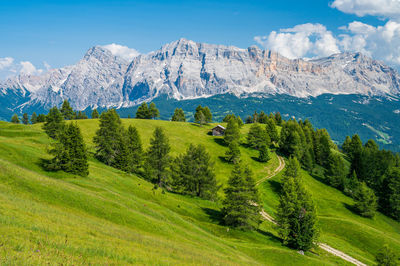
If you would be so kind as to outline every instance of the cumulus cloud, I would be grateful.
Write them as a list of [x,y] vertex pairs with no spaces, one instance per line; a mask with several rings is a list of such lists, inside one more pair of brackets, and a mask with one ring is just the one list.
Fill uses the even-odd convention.
[[253,39],[263,47],[277,52],[291,59],[313,57],[318,58],[341,52],[361,52],[375,59],[381,60],[392,66],[400,67],[400,23],[390,20],[381,26],[373,26],[357,21],[355,21],[339,28],[343,32],[336,36],[327,30],[325,26],[318,24],[306,24],[298,25],[292,28],[282,29],[279,32],[273,31],[267,36],[258,36]]
[[13,64],[14,60],[14,59],[10,57],[6,57],[4,58],[0,58],[0,70],[2,70],[6,68],[8,68]]
[[[4,58],[0,58],[0,79],[6,79],[20,74],[27,75],[38,75],[43,74],[45,70],[41,68],[38,68],[30,62],[28,61],[24,61],[16,62],[14,58],[10,57],[6,57]],[[46,71],[50,69],[50,65],[45,62],[43,64]]]
[[354,14],[360,17],[367,16],[365,15],[379,16],[389,18],[400,18],[400,0],[335,0],[331,5],[332,8],[335,8],[345,13]]
[[340,35],[339,38],[341,38],[340,43],[343,51],[354,51],[361,52],[376,59],[382,60],[392,65],[400,66],[400,23],[389,20],[385,25],[376,27],[356,21],[351,23],[347,26],[341,28],[346,31],[346,34]]
[[110,51],[113,55],[122,57],[123,58],[126,60],[131,61],[132,59],[140,54],[137,50],[130,48],[126,46],[119,45],[114,43],[111,44],[103,46],[102,47]]
[[307,23],[295,26],[294,28],[282,29],[279,32],[273,31],[267,36],[257,36],[253,39],[265,48],[278,52],[284,56],[292,59],[306,57],[320,57],[329,55],[340,52],[337,39],[333,36],[332,32],[328,31],[324,25]]

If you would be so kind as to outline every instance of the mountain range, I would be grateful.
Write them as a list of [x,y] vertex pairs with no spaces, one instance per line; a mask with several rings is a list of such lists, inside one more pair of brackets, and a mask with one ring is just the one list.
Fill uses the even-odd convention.
[[[329,97],[354,96],[353,102],[368,108],[369,99],[374,99],[378,102],[390,104],[380,105],[379,110],[373,109],[371,113],[378,112],[387,114],[370,122],[360,116],[348,105],[332,109],[332,101],[322,105],[333,114],[346,109],[347,115],[365,129],[367,124],[376,130],[369,129],[373,138],[379,139],[378,131],[391,136],[390,144],[397,141],[389,125],[399,117],[400,76],[397,71],[381,62],[368,57],[360,53],[341,53],[318,59],[289,59],[275,52],[252,46],[246,49],[228,46],[200,43],[184,39],[179,39],[147,54],[140,54],[129,61],[103,46],[96,46],[89,49],[81,60],[74,65],[50,70],[40,75],[20,75],[0,82],[0,103],[2,107],[0,119],[8,119],[14,113],[45,111],[55,105],[60,106],[64,99],[68,99],[72,107],[77,110],[84,110],[115,107],[121,110],[130,109],[145,101],[172,102],[176,105],[190,106],[195,99],[196,104],[206,100],[211,105],[215,105],[213,112],[219,115],[235,110],[245,116],[255,111],[249,108],[263,107],[265,111],[279,111],[290,116],[294,115],[288,104],[295,105],[302,101],[315,105],[316,99],[329,95]],[[228,94],[235,98],[236,107],[215,104],[209,101]],[[249,104],[249,99],[263,99],[263,103],[276,99],[282,104],[271,109],[262,105],[256,106]],[[296,118],[310,118],[318,126],[326,126],[322,123],[315,122],[318,112],[302,112],[296,109]],[[340,133],[337,140],[342,140],[345,133]],[[389,105],[391,109],[381,112]],[[172,108],[167,108],[169,116]]]

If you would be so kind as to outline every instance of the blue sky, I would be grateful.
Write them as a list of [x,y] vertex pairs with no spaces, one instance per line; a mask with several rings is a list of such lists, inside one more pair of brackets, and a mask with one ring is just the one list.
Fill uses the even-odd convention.
[[[358,8],[351,4],[356,0],[335,0],[337,7],[330,7],[334,1],[315,0],[247,1],[93,1],[37,1],[0,0],[0,68],[12,60],[12,64],[17,65],[21,62],[30,62],[37,68],[44,68],[43,61],[54,67],[59,67],[74,63],[82,58],[87,49],[95,45],[103,45],[115,43],[133,48],[144,53],[157,49],[162,45],[182,37],[196,41],[239,46],[244,48],[256,44],[264,48],[272,48],[289,57],[319,57],[335,51],[364,49],[370,55],[386,61],[390,64],[396,66],[397,49],[391,54],[392,58],[367,48],[377,41],[378,26],[384,27],[389,22],[397,23],[396,11],[392,14],[387,10],[377,11],[378,7],[370,6],[371,2],[383,4],[389,0],[362,0]],[[299,48],[292,45],[297,41],[310,42],[308,46]],[[369,44],[362,46],[354,36],[362,36]],[[331,35],[337,45],[323,51],[316,46],[331,47]],[[365,37],[365,32],[372,32],[363,24],[375,28],[376,32]],[[342,40],[341,34],[346,34],[352,39]],[[349,23],[362,22],[351,28]],[[297,25],[309,25],[292,29]],[[324,40],[318,44],[315,39]],[[358,32],[364,27],[364,32]],[[274,30],[276,35],[270,35]]]

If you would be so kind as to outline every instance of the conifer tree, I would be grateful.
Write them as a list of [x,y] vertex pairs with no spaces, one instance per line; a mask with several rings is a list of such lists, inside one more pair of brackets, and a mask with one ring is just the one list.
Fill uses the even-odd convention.
[[351,142],[351,138],[348,136],[346,136],[345,140],[342,145],[342,149],[344,152],[344,153],[348,154],[350,152]]
[[236,227],[243,229],[252,229],[257,227],[260,222],[260,205],[257,188],[256,188],[252,172],[248,167],[241,164],[236,164],[228,181],[228,186],[224,189],[225,195],[222,211],[224,221],[226,225]]
[[22,123],[26,125],[29,124],[29,117],[27,113],[25,113],[23,114]]
[[60,110],[60,111],[62,115],[65,120],[70,120],[74,119],[74,112],[68,101],[69,100],[64,100],[64,101]]
[[37,119],[37,123],[42,123],[46,121],[46,115],[44,114],[39,114]]
[[121,146],[121,137],[124,131],[122,125],[120,118],[118,114],[115,109],[111,109],[104,112],[100,115],[100,125],[93,140],[96,146],[96,158],[102,162],[108,165],[114,165],[118,153]]
[[203,111],[203,108],[199,105],[196,109],[195,116],[194,114],[195,123],[197,123],[201,125],[201,126],[205,124],[206,124],[207,120],[206,122],[206,117]]
[[173,115],[171,119],[171,121],[184,122],[186,122],[186,118],[184,112],[181,108],[176,108]]
[[31,124],[34,124],[38,123],[38,117],[36,113],[34,111],[31,116]]
[[253,120],[251,116],[247,116],[245,123],[248,124],[254,123],[253,122]]
[[129,162],[131,165],[131,171],[135,173],[138,173],[140,168],[142,167],[144,154],[141,139],[139,133],[136,128],[137,127],[131,126],[128,127],[127,135],[128,139],[127,140],[127,146],[130,152],[130,155]]
[[14,114],[11,119],[11,122],[17,124],[21,123],[20,122],[20,121],[17,114]]
[[89,173],[88,166],[86,145],[85,144],[79,128],[76,124],[71,123],[66,125],[58,135],[55,146],[50,152],[52,154],[56,156],[48,162],[47,168],[50,170],[61,170],[82,176],[87,176]]
[[275,120],[277,125],[280,126],[282,125],[282,118],[280,113],[278,112],[276,112],[275,115]]
[[284,175],[277,216],[277,222],[279,226],[279,235],[283,238],[283,243],[293,248],[301,250],[308,250],[312,248],[317,239],[318,233],[316,226],[317,218],[315,206],[310,196],[302,185],[299,173],[300,169],[300,165],[295,157],[291,157],[288,161],[287,168]]
[[348,178],[345,179],[344,188],[344,193],[349,196],[353,198],[355,197],[355,194],[357,190],[360,185],[355,171],[352,171]]
[[273,119],[269,118],[268,117],[266,124],[266,130],[272,142],[278,143],[277,142],[279,141],[279,138],[275,123]]
[[268,147],[266,144],[262,144],[259,148],[259,155],[258,160],[261,162],[267,162],[271,159],[270,158]]
[[270,139],[268,134],[265,129],[261,127],[259,123],[254,123],[250,128],[247,138],[247,142],[249,146],[255,149],[259,150],[261,146],[265,145],[269,146],[270,144]]
[[241,154],[238,142],[237,140],[234,140],[230,142],[228,146],[228,150],[225,154],[225,157],[227,161],[232,163],[235,164],[239,163],[240,161]]
[[51,108],[47,116],[46,115],[46,120],[43,126],[43,128],[47,135],[51,138],[56,139],[59,133],[63,130],[64,125],[64,120],[62,115],[58,108],[56,106],[52,108]]
[[310,172],[312,172],[312,171],[314,167],[313,153],[313,149],[310,147],[309,149],[305,151],[301,160],[301,162],[304,167],[304,169]]
[[385,189],[382,201],[385,203],[383,207],[387,209],[387,213],[396,220],[400,221],[400,167],[392,167],[386,175],[385,181],[383,185]]
[[363,181],[359,186],[355,193],[354,198],[355,202],[354,207],[361,216],[370,218],[374,216],[377,208],[377,199],[375,195],[373,190],[368,187]]
[[160,115],[159,111],[156,107],[155,103],[153,102],[151,102],[150,104],[149,111],[151,120],[152,119],[154,119],[160,117]]
[[157,184],[161,187],[164,187],[166,184],[168,176],[168,168],[170,164],[170,155],[169,157],[170,148],[169,141],[162,128],[157,126],[150,141],[150,146],[147,152],[145,167],[146,174],[149,179]]
[[97,110],[98,109],[94,109],[92,112],[91,117],[93,119],[98,119],[99,118],[99,114]]
[[346,171],[344,159],[339,155],[337,154],[331,153],[328,159],[328,166],[326,171],[326,175],[328,183],[332,186],[339,189],[343,189],[345,184],[345,181],[347,173]]
[[268,117],[263,111],[261,111],[258,117],[258,123],[265,124],[267,123]]
[[136,114],[136,118],[141,119],[149,119],[151,118],[151,114],[147,104],[148,103],[144,102],[138,107]]
[[243,121],[240,116],[238,116],[236,117],[239,128],[242,128],[244,124]]
[[204,107],[202,111],[205,117],[206,121],[206,123],[211,123],[212,121],[212,114],[208,106]]
[[394,251],[390,249],[388,245],[386,243],[379,251],[376,256],[375,258],[378,266],[395,266],[399,265],[398,261],[398,257]]
[[236,141],[239,142],[240,137],[240,133],[238,125],[236,118],[230,118],[230,119],[228,122],[224,135],[224,139],[225,143],[229,145],[232,141]]
[[191,144],[188,148],[185,154],[178,156],[174,161],[171,167],[172,176],[172,180],[171,184],[175,191],[180,193],[192,195],[203,198],[212,199],[216,197],[216,193],[218,188],[214,172],[214,164],[211,160],[211,156],[207,152],[204,146],[200,145],[195,146]]

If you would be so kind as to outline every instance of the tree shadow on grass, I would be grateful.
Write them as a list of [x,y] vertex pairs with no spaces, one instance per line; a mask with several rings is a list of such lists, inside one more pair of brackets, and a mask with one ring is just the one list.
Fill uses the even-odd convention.
[[223,138],[214,138],[214,141],[218,144],[222,146],[227,147],[228,145],[226,143]]
[[202,209],[209,217],[212,221],[218,223],[219,225],[223,225],[223,217],[221,211],[215,210],[216,209],[206,208],[202,208]]
[[358,215],[359,215],[359,214],[356,208],[352,205],[345,203],[343,203],[344,207],[353,213],[353,214]]
[[269,240],[270,240],[277,243],[282,243],[281,239],[278,237],[274,235],[270,232],[264,231],[260,229],[257,229],[256,231],[261,234],[269,238]]
[[281,183],[274,180],[268,180],[266,181],[270,184],[271,188],[273,191],[274,192],[278,194],[280,194],[282,187]]
[[219,160],[224,163],[230,163],[229,160],[228,162],[224,156],[218,156]]
[[327,179],[324,178],[320,175],[318,175],[314,173],[309,173],[309,175],[318,181],[324,184],[329,185],[327,182]]

